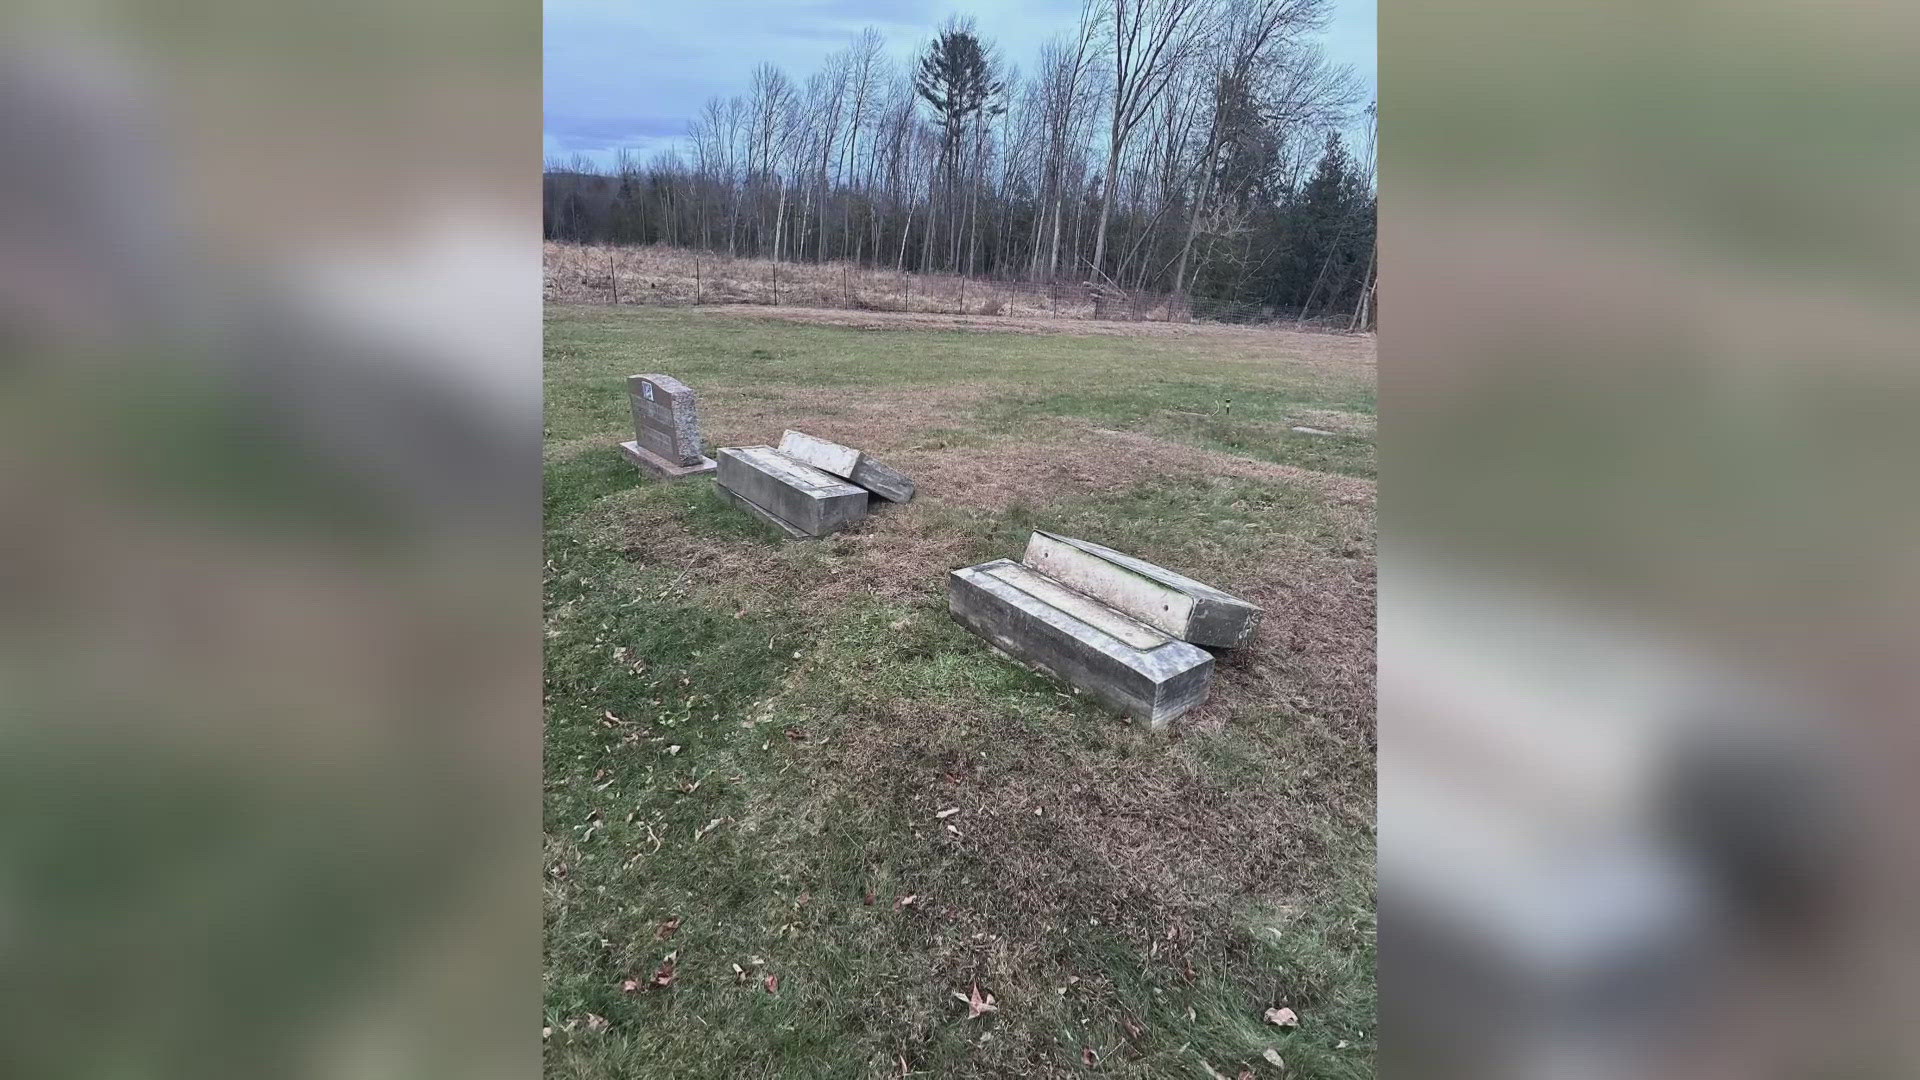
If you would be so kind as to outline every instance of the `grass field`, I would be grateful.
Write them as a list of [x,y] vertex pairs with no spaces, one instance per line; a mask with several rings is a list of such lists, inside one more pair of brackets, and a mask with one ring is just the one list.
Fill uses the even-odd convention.
[[[832,326],[669,308],[548,307],[546,350],[546,1058],[552,1077],[1372,1076],[1374,1048],[1373,783],[1374,374],[1371,339],[1247,331],[1081,336],[890,325]],[[1161,735],[1114,717],[994,654],[946,616],[945,570],[1018,552],[1034,526],[1104,542],[1252,598],[1269,612],[1254,644],[1221,657],[1210,702]],[[821,543],[792,543],[719,502],[705,478],[670,485],[642,478],[614,449],[631,431],[624,377],[669,372],[696,387],[710,445],[774,443],[787,426],[863,447],[916,479],[920,497]],[[1284,1030],[1263,1018],[1270,1008],[1292,1008],[1300,1023]],[[996,1008],[970,1016],[974,990]]]

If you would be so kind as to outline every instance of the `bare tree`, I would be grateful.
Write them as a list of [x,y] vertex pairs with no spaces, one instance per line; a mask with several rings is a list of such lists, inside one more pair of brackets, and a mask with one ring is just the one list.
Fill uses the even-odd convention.
[[[630,153],[602,168],[584,159],[550,162],[543,188],[544,227],[549,238],[637,243],[674,243],[783,261],[828,261],[1054,282],[1075,271],[1134,290],[1188,290],[1204,296],[1277,297],[1293,311],[1303,294],[1350,314],[1370,287],[1371,200],[1358,188],[1336,204],[1359,223],[1302,257],[1287,253],[1320,233],[1302,182],[1326,160],[1325,134],[1349,124],[1357,98],[1350,72],[1328,62],[1313,42],[1334,0],[1086,0],[1074,32],[1046,44],[1027,78],[1001,62],[968,22],[954,19],[906,71],[891,65],[880,32],[868,28],[798,83],[769,63],[755,67],[743,95],[711,99],[690,123],[683,149],[662,150],[642,166]],[[1283,280],[1307,260],[1335,267],[1322,283]]]
[[1198,189],[1193,200],[1173,286],[1175,292],[1184,289],[1188,264],[1203,212],[1211,195],[1215,168],[1225,135],[1233,93],[1256,82],[1285,84],[1270,100],[1288,122],[1298,121],[1309,106],[1327,97],[1325,85],[1314,85],[1317,92],[1306,92],[1313,80],[1302,77],[1324,66],[1301,39],[1324,28],[1331,14],[1332,0],[1227,0],[1212,43],[1216,61],[1210,70],[1211,84],[1206,88],[1212,103],[1205,144],[1197,164]]
[[759,185],[763,205],[760,212],[764,215],[767,187],[777,188],[779,202],[771,226],[761,233],[755,248],[763,252],[767,251],[766,238],[771,235],[776,238],[772,256],[778,259],[777,232],[785,204],[785,187],[778,177],[775,156],[786,134],[792,95],[791,84],[783,72],[771,63],[761,63],[752,72],[749,101],[751,130],[746,179],[747,186]]
[[[850,46],[849,71],[852,98],[841,183],[849,192],[843,203],[842,236],[842,252],[858,261],[859,255],[852,240],[853,203],[851,178],[858,162],[859,140],[878,84],[885,76],[884,38],[876,28],[866,27]],[[871,203],[871,173],[869,173],[868,194]]]
[[1112,79],[1108,155],[1092,267],[1103,273],[1107,231],[1118,183],[1120,161],[1130,137],[1183,67],[1207,39],[1215,6],[1214,0],[1087,0],[1091,3],[1105,2],[1106,46]]

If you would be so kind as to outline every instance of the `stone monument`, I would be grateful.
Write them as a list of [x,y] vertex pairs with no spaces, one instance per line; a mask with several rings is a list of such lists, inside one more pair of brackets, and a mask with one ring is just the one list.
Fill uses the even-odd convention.
[[629,377],[628,386],[636,440],[621,443],[622,453],[633,465],[670,479],[715,472],[715,460],[703,456],[694,391],[679,380],[660,374],[638,374]]
[[719,448],[719,468],[716,478],[716,492],[725,500],[779,528],[794,538],[818,538],[855,524],[867,515],[869,495],[866,490],[789,457],[769,446]]
[[794,430],[786,430],[778,448],[781,453],[795,460],[847,480],[890,502],[902,503],[911,501],[915,492],[915,484],[899,471],[874,460],[863,451],[819,438]]
[[1161,728],[1207,699],[1214,663],[1209,648],[1234,648],[1251,642],[1263,611],[1256,605],[1191,578],[1101,545],[1044,531],[1034,531],[1021,562],[1002,559],[949,572],[949,610],[955,619],[1009,657],[1072,685],[1111,708]]

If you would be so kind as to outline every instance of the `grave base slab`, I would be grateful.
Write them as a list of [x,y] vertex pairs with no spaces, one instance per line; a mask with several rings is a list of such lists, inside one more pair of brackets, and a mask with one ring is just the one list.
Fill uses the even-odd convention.
[[1155,630],[1012,560],[1005,559],[949,572],[950,615],[993,647],[1042,672],[1081,690],[1106,706],[1160,729],[1207,698],[1214,658],[1204,650]]
[[717,469],[717,462],[711,458],[702,457],[699,464],[684,466],[666,459],[638,445],[637,441],[627,441],[620,444],[620,449],[624,457],[633,465],[663,478],[674,479],[714,473]]
[[792,459],[767,446],[725,447],[717,451],[719,466],[716,476],[717,484],[808,535],[817,537],[846,528],[866,518],[869,495],[864,489]]
[[778,529],[791,539],[812,540],[821,538],[804,531],[744,497],[720,484],[714,484],[714,490],[724,501]]

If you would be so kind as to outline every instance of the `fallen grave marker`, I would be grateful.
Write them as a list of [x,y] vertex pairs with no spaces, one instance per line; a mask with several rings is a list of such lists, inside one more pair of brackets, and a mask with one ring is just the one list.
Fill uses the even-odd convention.
[[868,491],[786,456],[770,446],[725,447],[719,450],[716,490],[728,501],[782,529],[793,538],[817,538],[852,525],[867,515]]
[[1199,645],[1222,647],[1244,644],[1254,633],[1262,609],[1203,583],[1097,544],[1038,530],[1031,535],[1022,563],[1004,559],[949,572],[949,610],[954,618],[1008,657],[1066,682],[1121,713],[1142,719],[1158,730],[1207,698],[1214,657]]
[[914,498],[915,486],[911,480],[897,470],[877,462],[863,451],[790,429],[785,431],[779,446],[779,452],[813,467],[848,480],[891,502],[904,503]]

